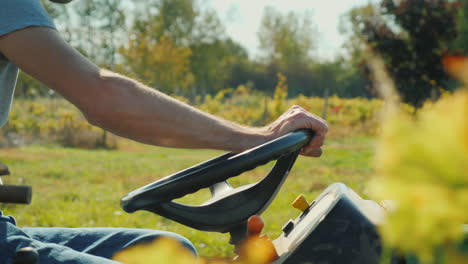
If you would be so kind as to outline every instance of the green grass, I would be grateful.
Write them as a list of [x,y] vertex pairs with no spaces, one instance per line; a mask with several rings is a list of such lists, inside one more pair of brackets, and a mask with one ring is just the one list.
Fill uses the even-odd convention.
[[[221,154],[222,152],[203,150],[183,150],[159,148],[130,143],[126,143],[118,150],[86,150],[66,148],[55,146],[31,146],[9,149],[0,149],[0,160],[9,165],[12,176],[4,177],[5,184],[25,184],[32,185],[34,191],[32,204],[28,206],[20,205],[0,205],[1,210],[16,217],[20,226],[38,226],[45,227],[54,226],[77,227],[132,227],[169,230],[183,235],[193,241],[202,256],[227,255],[232,254],[232,247],[226,245],[230,237],[226,234],[208,233],[194,230],[147,212],[128,214],[122,211],[119,205],[120,198],[131,190],[198,163]],[[300,157],[274,202],[263,215],[266,225],[265,231],[272,239],[280,234],[281,226],[290,218],[294,218],[300,213],[290,205],[297,195],[304,194],[310,201],[332,182],[343,182],[365,196],[365,183],[373,174],[374,139],[367,137],[353,137],[348,139],[330,140],[326,144],[322,158],[318,159]],[[229,181],[236,186],[257,181],[268,172],[268,166],[264,166]],[[208,191],[204,190],[183,199],[193,204],[202,203],[209,195]]]

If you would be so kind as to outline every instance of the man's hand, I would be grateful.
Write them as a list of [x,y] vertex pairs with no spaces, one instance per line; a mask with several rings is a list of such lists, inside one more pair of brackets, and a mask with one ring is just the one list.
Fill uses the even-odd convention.
[[328,129],[328,125],[326,121],[319,117],[308,112],[300,106],[293,106],[275,121],[271,124],[265,127],[266,133],[270,138],[276,138],[296,130],[306,128],[314,131],[315,135],[309,144],[302,149],[301,154],[307,156],[317,157],[321,156],[322,152],[321,146],[323,145]]

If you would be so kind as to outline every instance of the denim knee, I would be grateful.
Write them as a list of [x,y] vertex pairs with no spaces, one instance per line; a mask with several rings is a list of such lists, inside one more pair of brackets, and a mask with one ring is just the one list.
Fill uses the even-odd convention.
[[133,231],[137,234],[134,239],[128,242],[124,247],[125,248],[142,243],[152,242],[160,238],[166,237],[174,239],[179,242],[193,254],[197,257],[197,251],[191,241],[184,237],[178,234],[171,232],[155,230],[147,229],[128,229]]

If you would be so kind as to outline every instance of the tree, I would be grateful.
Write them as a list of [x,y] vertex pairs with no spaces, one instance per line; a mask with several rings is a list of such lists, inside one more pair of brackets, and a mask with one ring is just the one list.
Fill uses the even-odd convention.
[[190,48],[177,47],[174,42],[167,36],[162,36],[157,42],[141,33],[135,39],[131,39],[127,47],[120,50],[121,54],[126,62],[127,71],[131,72],[135,75],[149,84],[149,85],[167,93],[187,94],[187,89],[193,84],[194,79],[189,67],[191,52]]
[[451,48],[455,53],[459,53],[468,54],[468,0],[461,0],[456,3],[459,7],[456,15],[457,29],[457,37],[454,42]]
[[447,51],[448,43],[456,37],[455,16],[458,4],[445,0],[435,0],[431,1],[421,0],[402,0],[397,4],[392,0],[383,0],[376,12],[361,13],[354,17],[354,26],[360,37],[377,52],[382,56],[404,102],[411,104],[417,108],[421,107],[424,101],[437,95],[439,89],[447,89],[446,83],[448,78],[441,64],[441,59]]
[[[195,21],[198,14],[195,8],[194,0],[151,0],[149,1],[134,1],[136,18],[133,23],[133,32],[141,33],[145,33],[154,39],[158,40],[163,36],[167,36],[178,46],[183,46],[187,47],[191,41],[192,32],[195,25]],[[147,31],[150,27],[151,31]]]
[[[224,29],[215,11],[200,5],[204,2],[191,0],[151,0],[151,6],[155,8],[147,8],[149,3],[135,3],[135,7],[139,15],[133,24],[130,45],[126,45],[122,50],[125,54],[125,61],[133,71],[137,70],[150,69],[155,73],[159,68],[155,69],[156,64],[149,62],[156,57],[154,53],[148,53],[162,39],[170,39],[175,49],[188,51],[191,55],[187,57],[187,52],[172,55],[179,57],[178,61],[188,61],[189,68],[184,67],[178,68],[180,80],[173,92],[179,92],[193,99],[196,95],[216,92],[224,88],[230,75],[230,71],[238,60],[233,57],[246,55],[245,50],[226,36]],[[136,43],[139,47],[138,56],[145,58],[143,59],[127,56],[136,54],[127,50],[134,48]],[[135,72],[139,78],[151,78],[143,80],[156,80],[148,75],[141,72]],[[162,79],[160,75],[157,82]],[[149,46],[144,49],[144,45]]]
[[302,93],[311,93],[310,89],[314,76],[311,67],[313,61],[312,52],[315,47],[315,39],[316,34],[309,13],[301,14],[291,12],[283,14],[271,7],[265,7],[260,28],[258,34],[261,52],[261,62],[265,65],[264,70],[267,80],[258,80],[265,83],[264,88],[271,89],[275,86],[271,85],[269,80],[275,79],[278,72],[282,73],[287,76],[290,94],[292,96]]
[[260,49],[264,51],[263,58],[268,63],[277,63],[282,66],[288,67],[297,64],[306,64],[311,58],[311,54],[315,46],[314,37],[316,33],[313,28],[309,13],[302,15],[293,12],[283,15],[271,7],[265,7],[263,16],[258,36],[260,44]]
[[126,19],[122,1],[118,0],[82,0],[71,3],[72,13],[78,18],[68,25],[68,26],[73,33],[70,42],[72,45],[86,56],[99,65],[113,70],[116,63],[116,52],[122,44],[119,40],[125,39],[126,31],[125,23]]
[[376,96],[376,92],[371,80],[369,68],[366,61],[368,49],[363,30],[367,21],[378,20],[384,21],[385,19],[374,4],[368,4],[363,6],[353,8],[350,10],[340,18],[340,23],[339,30],[341,34],[348,35],[347,39],[342,46],[347,50],[347,56],[340,59],[338,59],[341,70],[339,92],[340,96],[349,97],[361,96],[368,97]]

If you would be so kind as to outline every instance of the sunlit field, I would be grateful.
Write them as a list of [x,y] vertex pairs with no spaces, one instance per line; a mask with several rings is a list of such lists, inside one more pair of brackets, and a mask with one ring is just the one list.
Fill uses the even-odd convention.
[[[228,234],[207,233],[194,230],[147,212],[128,214],[121,209],[119,203],[120,198],[131,190],[193,165],[221,154],[220,151],[172,149],[147,146],[107,134],[106,147],[95,143],[102,139],[102,131],[88,125],[79,113],[69,104],[57,98],[35,101],[18,100],[14,106],[11,120],[2,131],[4,147],[0,149],[1,161],[9,165],[12,175],[5,178],[6,184],[25,184],[33,186],[33,201],[31,205],[1,205],[4,213],[15,215],[20,226],[113,227],[131,227],[167,230],[181,234],[192,240],[202,256],[228,256],[233,254],[233,248],[228,243]],[[265,231],[272,239],[280,234],[282,225],[290,218],[294,218],[300,213],[289,204],[300,194],[304,194],[310,201],[330,184],[336,182],[344,182],[363,195],[367,195],[365,184],[374,173],[372,168],[374,153],[374,134],[377,129],[378,112],[382,104],[378,100],[356,99],[342,99],[334,97],[329,100],[328,117],[331,126],[330,137],[325,144],[323,157],[319,158],[299,158],[277,198],[263,216],[266,223]],[[225,91],[198,104],[199,108],[244,124],[255,125],[271,121],[282,111],[296,103],[315,113],[322,112],[323,99],[302,97],[279,102],[272,98],[263,99],[261,93],[253,97],[244,86],[232,91]],[[229,180],[232,185],[238,186],[257,181],[266,175],[271,166],[267,165]],[[199,204],[209,198],[209,191],[203,190],[181,200]],[[254,107],[256,99],[264,102],[266,107]]]

